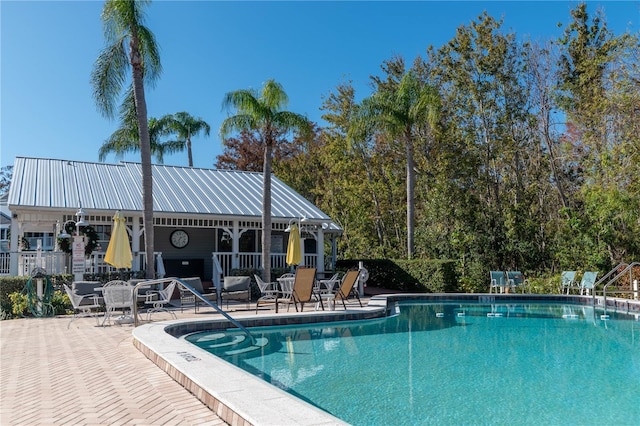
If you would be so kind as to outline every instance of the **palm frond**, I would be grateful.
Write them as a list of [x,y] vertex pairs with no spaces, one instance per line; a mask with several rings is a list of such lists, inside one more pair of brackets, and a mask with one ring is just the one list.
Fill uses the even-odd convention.
[[220,128],[220,135],[223,139],[227,137],[232,133],[237,131],[238,132],[249,129],[250,130],[254,130],[258,128],[258,123],[256,119],[252,116],[248,114],[237,114],[239,115],[231,116],[224,120]]
[[91,83],[93,87],[93,93],[99,112],[108,118],[113,118],[115,114],[116,105],[116,100],[121,92],[129,71],[128,60],[121,43],[118,41],[102,50],[95,63],[91,75]]

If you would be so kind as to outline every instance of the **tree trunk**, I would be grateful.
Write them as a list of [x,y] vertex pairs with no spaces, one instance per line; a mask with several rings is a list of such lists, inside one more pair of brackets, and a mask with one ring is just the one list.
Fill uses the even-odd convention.
[[151,152],[150,141],[147,117],[147,110],[145,97],[141,59],[139,55],[136,37],[132,37],[131,46],[131,59],[133,80],[134,96],[138,123],[142,173],[143,213],[144,234],[146,261],[146,272],[145,277],[150,280],[155,278],[154,248],[153,199],[153,183],[151,161]]
[[415,202],[414,198],[415,188],[415,175],[414,166],[413,147],[411,137],[407,135],[406,140],[407,170],[407,258],[412,259],[414,255],[414,218]]
[[191,136],[190,130],[188,130],[187,138],[186,139],[186,143],[188,154],[188,163],[189,167],[193,167],[193,162],[191,142],[190,136]]
[[267,282],[271,282],[270,248],[271,246],[271,164],[273,144],[269,137],[265,143],[263,167],[263,198],[262,221],[262,254],[263,280]]

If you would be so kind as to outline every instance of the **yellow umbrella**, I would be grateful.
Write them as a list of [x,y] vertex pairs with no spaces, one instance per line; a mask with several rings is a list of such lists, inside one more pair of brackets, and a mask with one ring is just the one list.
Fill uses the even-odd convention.
[[297,224],[292,224],[291,226],[287,249],[286,262],[289,265],[296,265],[300,264],[301,260],[301,255],[300,236]]
[[104,260],[107,263],[117,268],[131,268],[132,264],[132,254],[124,218],[118,210],[113,217],[114,225],[109,243]]

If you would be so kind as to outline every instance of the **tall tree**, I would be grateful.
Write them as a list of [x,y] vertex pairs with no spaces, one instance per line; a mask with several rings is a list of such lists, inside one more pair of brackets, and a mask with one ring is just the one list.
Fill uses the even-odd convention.
[[[263,170],[263,148],[260,141],[252,131],[244,130],[236,137],[229,137],[223,141],[224,152],[216,157],[215,167],[219,169],[236,170],[258,172]],[[273,169],[277,172],[276,168],[279,161],[292,158],[298,156],[302,151],[299,141],[287,141],[285,132],[280,131],[274,136],[276,140],[272,154],[273,158]]]
[[151,148],[147,116],[144,84],[152,84],[159,78],[162,68],[157,44],[154,35],[144,24],[144,8],[151,2],[143,0],[107,0],[102,11],[103,26],[106,45],[97,58],[91,76],[91,82],[98,110],[107,118],[114,119],[116,106],[124,88],[128,73],[131,72],[138,127],[141,157],[143,204],[144,234],[146,260],[146,277],[151,279],[155,278],[154,252],[152,175],[151,160]]
[[1,167],[0,172],[0,195],[5,194],[9,189],[12,177],[13,171],[13,166],[11,165]]
[[264,281],[270,281],[271,267],[270,263],[271,247],[271,171],[272,155],[278,132],[296,130],[304,134],[310,133],[312,126],[305,116],[291,112],[281,110],[288,104],[288,98],[281,85],[273,80],[268,80],[260,91],[250,89],[233,91],[226,94],[223,100],[223,107],[227,109],[234,109],[236,114],[226,118],[221,125],[220,134],[223,139],[233,132],[247,130],[254,132],[264,149],[263,166],[263,197],[262,220],[262,251],[263,277]]
[[399,81],[386,86],[380,84],[377,92],[369,98],[363,101],[360,109],[361,113],[359,119],[355,121],[356,130],[373,122],[378,128],[403,147],[406,157],[406,183],[407,205],[406,209],[407,219],[407,256],[410,260],[414,256],[415,212],[415,178],[414,145],[419,133],[419,127],[427,124],[433,129],[436,125],[439,115],[440,98],[436,90],[423,82],[410,70]]
[[590,257],[589,263],[604,269],[618,263],[630,254],[639,251],[636,235],[639,223],[638,209],[627,210],[624,206],[638,206],[639,195],[633,192],[634,182],[638,182],[640,174],[637,163],[639,142],[638,133],[638,107],[640,100],[638,88],[638,73],[637,62],[639,49],[638,36],[627,33],[616,37],[607,27],[603,12],[599,10],[590,18],[586,3],[580,3],[571,13],[572,20],[559,40],[559,44],[562,49],[559,64],[560,104],[569,120],[566,136],[573,146],[576,157],[582,167],[584,182],[580,193],[582,211],[576,212],[576,216],[582,217],[582,231],[588,235]]
[[172,119],[169,123],[169,128],[177,135],[177,141],[181,146],[181,151],[186,145],[188,156],[188,163],[189,167],[193,167],[192,145],[192,137],[202,132],[207,136],[209,136],[210,130],[209,124],[199,117],[194,117],[186,112],[180,112],[173,114]]
[[[120,115],[121,127],[112,133],[99,149],[99,161],[105,161],[109,154],[115,154],[117,158],[129,153],[139,152],[140,148],[139,135],[135,105],[133,97],[133,92],[131,89],[120,109]],[[162,141],[161,138],[168,136],[173,132],[169,129],[169,125],[172,119],[172,115],[166,115],[160,119],[149,117],[149,135],[151,152],[159,163],[163,163],[165,154],[169,154],[180,151],[185,145],[175,141]]]

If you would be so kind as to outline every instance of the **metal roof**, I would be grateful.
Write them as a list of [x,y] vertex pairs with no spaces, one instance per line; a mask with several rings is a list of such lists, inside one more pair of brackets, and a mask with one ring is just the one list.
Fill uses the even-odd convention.
[[[37,158],[17,157],[14,166],[8,201],[9,208],[36,208],[77,209],[80,202],[84,210],[101,210],[131,212],[142,211],[142,172],[140,163],[126,162],[112,164]],[[203,214],[219,216],[240,216],[260,218],[262,213],[262,198],[263,178],[262,173],[157,165],[152,165],[154,209],[155,213],[180,214]],[[272,180],[272,217],[276,219],[287,219],[305,217],[311,220],[330,222],[330,218],[318,208],[273,175]],[[332,229],[340,228],[332,223]]]

